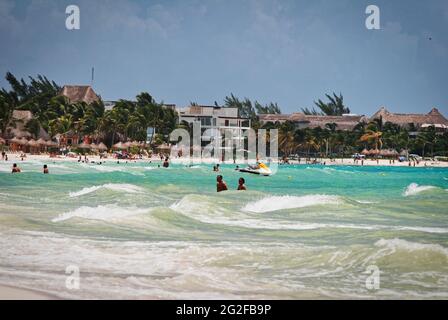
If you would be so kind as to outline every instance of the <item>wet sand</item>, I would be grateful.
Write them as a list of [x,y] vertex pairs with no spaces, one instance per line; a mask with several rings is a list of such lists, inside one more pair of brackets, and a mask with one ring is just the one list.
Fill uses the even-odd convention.
[[10,286],[0,285],[0,300],[53,300],[58,299],[47,294],[38,292],[33,290],[24,289],[12,287]]

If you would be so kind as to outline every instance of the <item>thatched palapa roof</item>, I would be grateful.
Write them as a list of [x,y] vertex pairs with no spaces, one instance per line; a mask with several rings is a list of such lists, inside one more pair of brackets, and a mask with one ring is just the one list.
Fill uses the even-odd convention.
[[347,115],[337,116],[315,115],[306,115],[303,113],[295,113],[291,114],[260,114],[259,117],[260,121],[264,124],[269,122],[273,123],[278,122],[282,123],[288,121],[296,123],[304,127],[313,128],[319,127],[324,128],[327,124],[334,123],[336,124],[338,130],[352,130],[355,126],[361,122],[367,122],[367,118],[362,115]]
[[446,128],[448,125],[448,120],[441,114],[437,108],[433,108],[429,113],[425,114],[408,114],[392,113],[388,111],[385,107],[381,107],[381,109],[374,114],[371,119],[382,119],[383,123],[389,122],[397,124],[401,126],[406,126],[412,123],[418,127],[427,127],[433,124],[435,127]]
[[[6,130],[6,137],[10,137],[10,138],[14,137],[21,138],[23,137],[28,138],[32,137],[32,135],[26,128],[27,123],[32,119],[33,119],[33,115],[31,111],[25,110],[13,110],[12,120],[10,124]],[[48,139],[49,137],[48,133],[41,127],[39,129],[38,138]]]
[[65,85],[62,90],[60,94],[68,98],[70,102],[74,103],[79,102],[84,102],[88,104],[90,104],[96,101],[98,101],[101,99],[99,97],[92,88],[91,86],[85,85]]

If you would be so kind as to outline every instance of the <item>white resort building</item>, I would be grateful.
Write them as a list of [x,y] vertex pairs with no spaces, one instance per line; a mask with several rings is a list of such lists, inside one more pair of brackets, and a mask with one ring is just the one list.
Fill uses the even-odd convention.
[[[239,114],[238,108],[214,106],[193,105],[183,108],[176,108],[179,117],[179,123],[187,123],[192,126],[194,122],[200,124],[201,134],[206,134],[202,137],[211,141],[215,139],[219,139],[225,135],[226,131],[232,133],[234,144],[237,148],[244,148],[244,132],[251,127],[250,119],[241,117]],[[203,144],[208,144],[208,141],[203,141]]]

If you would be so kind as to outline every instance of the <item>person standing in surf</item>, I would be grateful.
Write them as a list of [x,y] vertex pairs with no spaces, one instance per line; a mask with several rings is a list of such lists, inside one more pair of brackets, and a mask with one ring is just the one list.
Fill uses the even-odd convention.
[[166,168],[170,167],[169,166],[169,159],[170,158],[166,157],[163,163],[163,167]]
[[217,192],[227,191],[228,189],[227,185],[226,184],[223,180],[223,176],[222,175],[218,175],[217,178]]
[[246,191],[247,189],[245,185],[245,180],[244,178],[240,177],[238,182],[238,186],[237,190],[240,191]]
[[21,171],[19,167],[18,167],[16,163],[14,163],[12,169],[12,173],[20,173]]

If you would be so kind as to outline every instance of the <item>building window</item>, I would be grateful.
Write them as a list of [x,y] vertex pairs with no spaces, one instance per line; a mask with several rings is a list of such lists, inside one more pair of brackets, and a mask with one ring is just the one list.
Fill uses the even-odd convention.
[[211,118],[201,118],[201,126],[211,126]]

